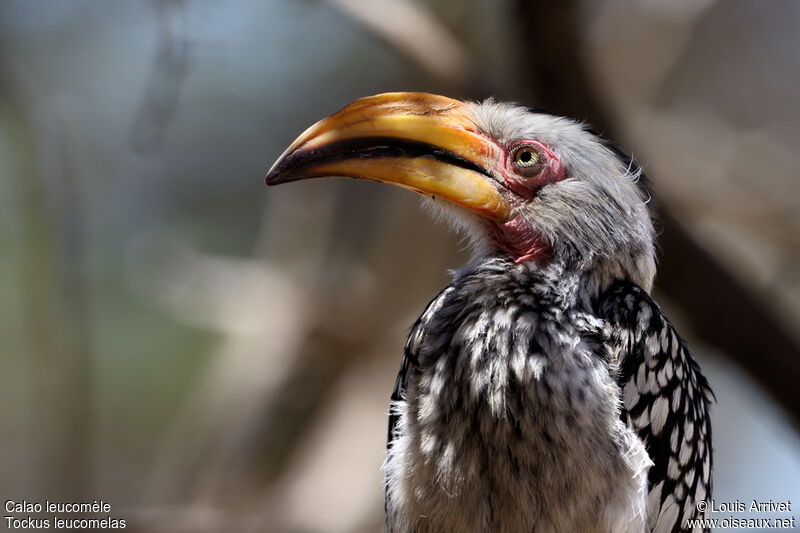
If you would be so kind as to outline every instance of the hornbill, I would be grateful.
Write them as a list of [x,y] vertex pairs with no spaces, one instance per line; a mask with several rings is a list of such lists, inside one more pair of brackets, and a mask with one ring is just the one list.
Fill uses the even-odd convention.
[[665,532],[707,529],[691,521],[705,516],[696,503],[710,498],[712,457],[709,412],[713,394],[687,347],[649,294],[657,267],[646,177],[632,160],[577,121],[490,99],[478,104],[425,93],[388,93],[360,99],[307,129],[280,157],[266,175],[269,186],[313,177],[340,176],[397,184],[422,194],[468,236],[476,253],[472,262],[454,273],[453,281],[432,300],[411,330],[390,404],[389,439],[385,464],[386,530],[426,532]]

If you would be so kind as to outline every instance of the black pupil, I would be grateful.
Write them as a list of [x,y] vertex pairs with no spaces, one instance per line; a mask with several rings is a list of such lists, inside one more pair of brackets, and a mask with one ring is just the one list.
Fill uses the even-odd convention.
[[519,161],[523,163],[528,163],[532,161],[533,157],[531,152],[527,150],[523,151],[522,151],[519,157]]

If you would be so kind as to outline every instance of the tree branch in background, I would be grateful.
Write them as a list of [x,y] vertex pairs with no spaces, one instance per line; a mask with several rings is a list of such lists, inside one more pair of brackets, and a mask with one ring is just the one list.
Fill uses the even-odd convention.
[[404,0],[326,0],[329,4],[341,12],[348,18],[360,24],[370,33],[388,42],[388,44],[436,78],[451,84],[463,83],[469,72],[469,55],[460,42],[436,18],[423,4]]
[[[15,167],[9,178],[20,204],[19,214],[22,231],[21,287],[24,307],[20,310],[25,328],[26,355],[30,362],[29,398],[32,412],[31,424],[34,446],[32,454],[34,471],[29,474],[31,481],[46,483],[35,488],[39,493],[61,498],[80,499],[90,495],[93,405],[92,398],[92,360],[88,337],[89,323],[87,317],[86,290],[83,272],[85,238],[81,199],[64,144],[63,130],[51,107],[36,96],[36,84],[18,69],[12,79],[24,81],[21,85],[0,77],[0,115],[3,119],[10,160]],[[0,72],[15,71],[13,65],[4,65]]]
[[189,45],[183,24],[183,0],[155,0],[153,4],[158,22],[159,30],[159,37],[152,70],[130,134],[130,144],[136,153],[143,155],[159,149],[162,144],[165,131],[176,110],[181,86],[188,70]]

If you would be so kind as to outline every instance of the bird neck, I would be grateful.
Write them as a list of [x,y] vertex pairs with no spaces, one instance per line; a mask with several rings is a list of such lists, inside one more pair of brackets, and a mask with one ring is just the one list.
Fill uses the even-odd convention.
[[484,256],[454,273],[453,284],[470,286],[476,292],[496,291],[505,290],[509,287],[526,287],[539,298],[546,300],[556,307],[563,309],[576,308],[590,309],[599,294],[607,288],[614,280],[609,280],[593,271],[585,271],[574,268],[565,262],[554,258],[517,262],[507,255],[497,253]]
[[491,239],[497,249],[512,258],[515,263],[524,263],[533,261],[540,262],[549,260],[552,254],[551,247],[539,233],[531,230],[523,219],[516,217],[502,224],[491,224],[489,228]]
[[505,256],[527,269],[542,271],[551,270],[564,273],[570,271],[582,272],[586,282],[595,292],[603,290],[616,280],[629,280],[649,292],[651,288],[655,272],[655,265],[652,241],[647,245],[643,245],[633,253],[622,253],[606,254],[574,247],[571,245],[553,246],[524,219],[516,217],[503,224],[488,224],[488,246],[495,254]]

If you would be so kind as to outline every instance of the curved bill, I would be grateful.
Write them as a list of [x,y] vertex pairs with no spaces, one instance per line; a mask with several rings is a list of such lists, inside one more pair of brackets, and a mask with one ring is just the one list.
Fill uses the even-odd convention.
[[500,222],[510,219],[511,205],[504,195],[504,189],[492,176],[492,170],[502,156],[502,149],[493,141],[477,132],[466,114],[466,104],[449,98],[425,93],[387,93],[357,100],[335,114],[316,123],[295,140],[269,170],[265,183],[272,185],[316,177],[339,176],[370,180],[402,186],[424,195],[443,198],[487,218]]

